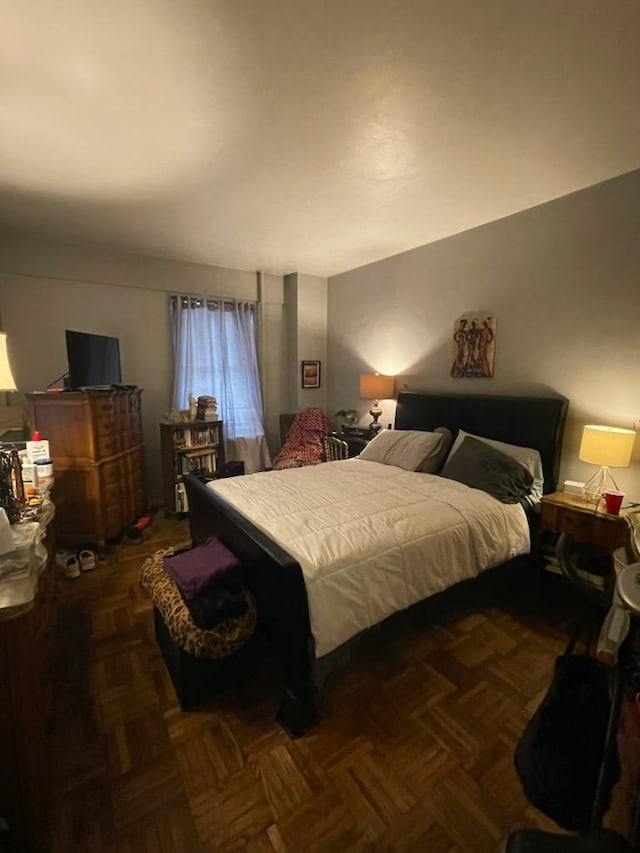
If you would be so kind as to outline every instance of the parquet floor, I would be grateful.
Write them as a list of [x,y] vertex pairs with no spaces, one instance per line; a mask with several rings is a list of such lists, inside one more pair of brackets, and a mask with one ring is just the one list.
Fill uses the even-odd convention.
[[290,740],[273,720],[278,698],[277,674],[267,661],[256,679],[189,713],[181,712],[155,643],[150,602],[138,583],[140,565],[147,553],[188,538],[187,522],[157,518],[144,544],[116,547],[94,572],[58,582],[58,621],[53,665],[54,703],[51,742],[53,769],[50,817],[51,853],[152,851],[193,853],[233,850],[261,853],[312,851],[428,851],[432,853],[496,851],[513,827],[525,825],[553,829],[553,824],[526,803],[513,768],[514,745],[546,688],[555,656],[564,648],[568,606],[552,590],[539,595],[502,582],[498,592],[478,586],[469,595],[456,595],[384,625],[357,644],[350,663],[330,674],[322,688],[322,724],[304,739]]

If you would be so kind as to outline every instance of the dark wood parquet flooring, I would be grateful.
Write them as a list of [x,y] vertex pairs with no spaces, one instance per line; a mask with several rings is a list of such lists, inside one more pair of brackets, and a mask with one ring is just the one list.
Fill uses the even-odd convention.
[[427,851],[435,853],[496,851],[513,828],[525,825],[553,830],[554,825],[526,802],[513,768],[513,751],[519,735],[548,685],[554,659],[564,646],[570,606],[557,588],[525,589],[521,581],[473,587],[386,623],[356,644],[351,661],[328,676],[322,690],[322,723],[304,739],[290,740],[273,720],[278,701],[278,674],[267,660],[255,679],[190,712],[181,712],[154,639],[151,604],[137,580],[144,557],[159,548],[188,539],[187,522],[157,518],[142,545],[114,547],[100,567],[76,580],[58,579],[57,627],[52,666],[54,697],[51,740],[52,770],[50,817],[51,851],[202,853],[209,851]]

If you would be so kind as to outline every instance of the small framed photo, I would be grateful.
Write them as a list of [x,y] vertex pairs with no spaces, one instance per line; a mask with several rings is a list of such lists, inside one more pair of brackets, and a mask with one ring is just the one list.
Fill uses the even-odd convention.
[[321,383],[321,362],[314,360],[301,361],[301,385],[303,389],[307,388],[319,388]]

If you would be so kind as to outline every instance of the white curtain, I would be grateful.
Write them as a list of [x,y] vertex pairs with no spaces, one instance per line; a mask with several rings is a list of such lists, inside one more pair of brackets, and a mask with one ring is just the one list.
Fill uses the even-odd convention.
[[245,473],[262,470],[271,464],[264,433],[262,400],[260,388],[256,345],[255,320],[256,307],[254,303],[206,297],[175,296],[170,297],[174,361],[173,409],[188,409],[188,395],[212,395],[217,399],[219,416],[223,423],[227,459],[241,459],[245,464]]

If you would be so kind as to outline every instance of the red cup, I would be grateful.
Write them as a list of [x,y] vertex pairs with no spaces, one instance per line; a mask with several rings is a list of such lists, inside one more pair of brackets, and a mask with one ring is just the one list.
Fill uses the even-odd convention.
[[621,507],[624,496],[624,493],[619,491],[609,490],[604,493],[604,496],[606,505],[607,513],[614,515],[618,515]]

